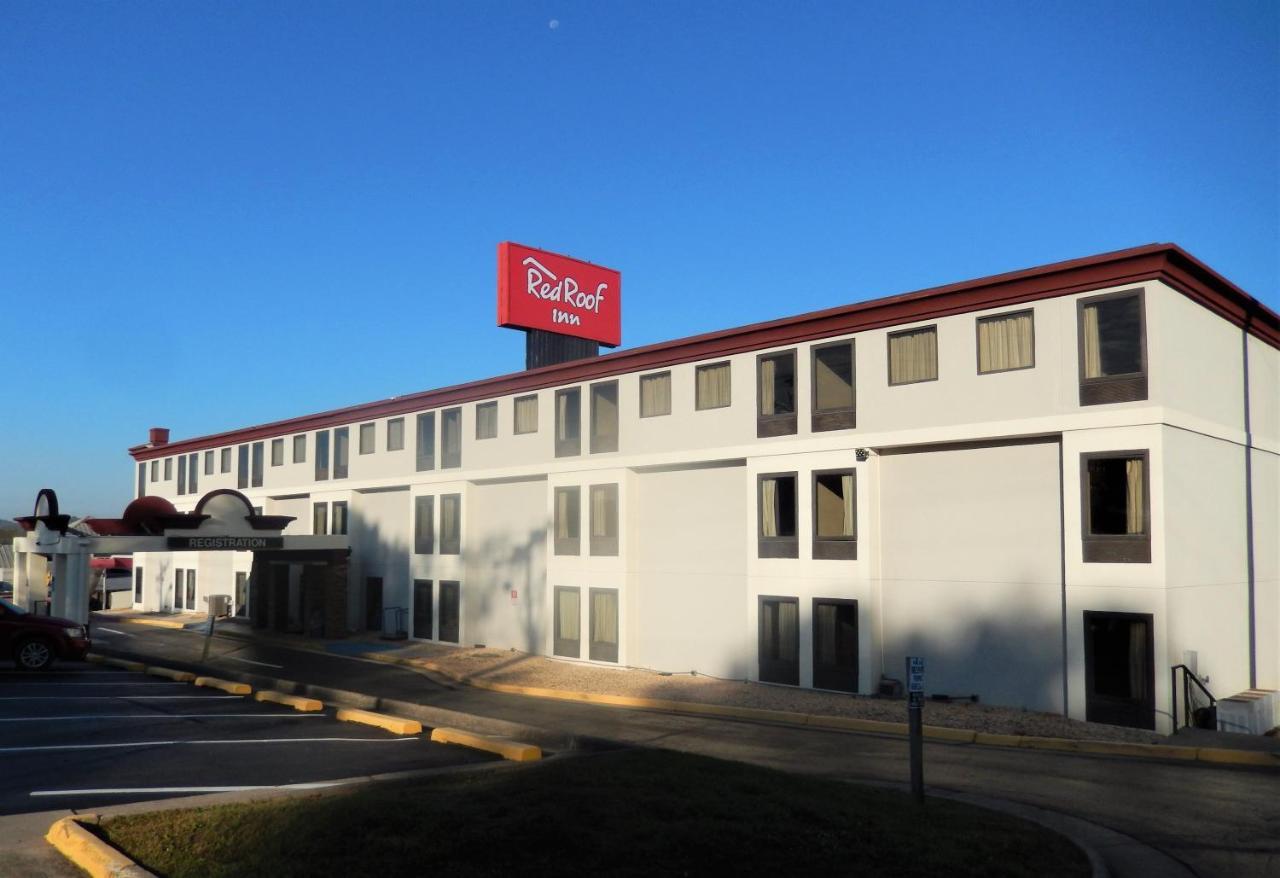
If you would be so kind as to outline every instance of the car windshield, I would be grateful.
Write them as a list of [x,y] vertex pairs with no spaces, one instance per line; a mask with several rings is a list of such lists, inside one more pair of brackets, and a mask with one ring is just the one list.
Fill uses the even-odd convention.
[[0,598],[0,606],[3,606],[6,611],[18,615],[24,615],[28,613],[28,611],[14,604],[10,601],[2,598]]

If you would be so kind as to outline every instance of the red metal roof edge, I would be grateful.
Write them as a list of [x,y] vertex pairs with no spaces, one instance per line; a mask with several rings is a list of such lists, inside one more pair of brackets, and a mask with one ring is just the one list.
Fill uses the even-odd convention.
[[1155,243],[842,306],[615,352],[594,358],[513,373],[442,388],[169,443],[162,446],[141,445],[128,448],[130,455],[141,461],[378,418],[455,405],[483,399],[651,369],[842,334],[875,329],[1082,292],[1089,289],[1159,279],[1275,348],[1280,348],[1280,316],[1174,243]]

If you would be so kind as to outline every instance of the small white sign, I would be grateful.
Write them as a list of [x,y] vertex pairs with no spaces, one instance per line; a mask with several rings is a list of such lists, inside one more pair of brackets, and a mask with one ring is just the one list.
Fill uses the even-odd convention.
[[923,657],[908,657],[908,692],[924,692],[924,676],[925,664]]

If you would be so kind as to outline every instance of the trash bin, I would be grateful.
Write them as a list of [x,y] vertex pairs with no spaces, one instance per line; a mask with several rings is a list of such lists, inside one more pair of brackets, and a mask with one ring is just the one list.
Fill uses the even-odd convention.
[[383,620],[381,638],[391,640],[402,640],[407,638],[407,627],[408,609],[403,607],[388,607],[383,610]]

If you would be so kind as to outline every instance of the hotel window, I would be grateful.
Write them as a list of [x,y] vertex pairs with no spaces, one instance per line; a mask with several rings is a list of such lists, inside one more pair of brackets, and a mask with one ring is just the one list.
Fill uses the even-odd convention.
[[203,465],[204,469],[204,473],[206,476],[213,475],[215,471],[215,466],[214,453],[212,450],[204,451],[204,461]]
[[553,654],[560,656],[577,658],[581,656],[580,630],[581,616],[581,600],[579,588],[557,586],[554,590],[554,631]]
[[589,633],[590,639],[589,658],[594,661],[618,662],[618,591],[614,589],[604,589],[590,588],[589,592],[590,608],[590,620]]
[[978,374],[987,374],[1031,368],[1035,365],[1034,348],[1034,328],[1033,311],[1027,310],[1014,313],[978,318],[976,322],[977,342]]
[[461,494],[450,494],[440,496],[440,527],[439,550],[440,554],[460,555],[461,503]]
[[153,484],[159,481],[159,460],[152,460],[150,463],[150,480]]
[[855,348],[853,340],[815,346],[812,350],[812,390],[813,410],[811,416],[811,425],[814,432],[841,429],[855,428]]
[[163,462],[164,470],[164,481],[170,481],[173,479],[173,458],[165,458]]
[[315,433],[315,456],[314,477],[317,482],[329,479],[329,450],[330,436],[328,430]]
[[760,681],[793,685],[799,685],[799,632],[798,599],[791,597],[760,596],[759,601],[759,632],[758,655]]
[[137,473],[136,496],[139,497],[144,496],[146,492],[146,463],[139,462],[137,466]]
[[234,583],[235,617],[244,617],[248,615],[248,573],[244,572],[236,572]]
[[792,351],[760,355],[757,359],[757,389],[758,399],[757,422],[757,437],[765,437],[796,434],[797,430],[796,401],[796,378],[795,374],[796,352]]
[[174,588],[173,609],[184,609],[185,587],[184,589],[185,570],[176,567],[174,575]]
[[349,470],[349,427],[340,427],[333,430],[333,479],[347,478]]
[[358,453],[362,455],[371,454],[375,452],[376,448],[376,424],[372,422],[359,425],[358,440]]
[[198,453],[191,453],[188,458],[188,491],[193,494],[198,492],[198,480],[199,458]]
[[640,417],[653,417],[671,414],[671,374],[668,370],[664,372],[641,376],[639,380],[640,394]]
[[433,602],[433,584],[431,580],[414,579],[413,584],[413,631],[412,636],[417,639],[433,639],[434,635]]
[[196,575],[197,571],[193,569],[187,569],[186,583],[187,609],[191,610],[196,608]]
[[298,434],[293,437],[292,462],[296,464],[299,463],[305,463],[306,459],[306,434]]
[[435,412],[418,415],[416,419],[416,471],[426,471],[435,469]]
[[276,467],[284,465],[285,456],[285,446],[283,438],[277,438],[272,440],[271,445],[271,466]]
[[762,558],[798,558],[797,525],[797,474],[793,473],[761,474],[758,481],[758,513],[759,519],[758,556]]
[[181,495],[186,494],[186,458],[181,455],[177,457],[177,479],[176,494]]
[[434,550],[434,496],[417,496],[415,500],[414,537],[414,554],[432,554]]
[[731,366],[729,361],[696,367],[695,372],[695,409],[700,410],[712,409],[729,406],[731,402]]
[[1151,561],[1149,482],[1149,453],[1145,450],[1081,454],[1083,562],[1146,563]]
[[326,535],[328,532],[328,504],[324,503],[313,503],[313,535]]
[[514,419],[513,432],[517,435],[536,433],[538,428],[538,395],[527,395],[514,399]]
[[134,567],[134,604],[141,604],[143,601],[144,576],[142,567]]
[[457,468],[461,466],[462,446],[461,438],[462,434],[462,408],[453,408],[445,410],[441,413],[441,435],[442,453],[441,468]]
[[476,440],[496,438],[498,421],[497,401],[476,404],[476,415],[475,436]]
[[813,687],[855,693],[858,687],[858,625],[856,600],[828,598],[814,598],[813,603]]
[[226,474],[231,471],[232,457],[232,449],[229,447],[220,450],[220,465],[219,469],[222,474]]
[[263,485],[264,473],[264,443],[258,442],[253,444],[252,449],[252,487],[260,487]]
[[590,453],[602,453],[618,451],[619,424],[618,419],[618,383],[616,380],[590,385]]
[[589,490],[590,504],[590,551],[591,555],[616,556],[618,552],[618,484],[606,484],[604,485],[592,485]]
[[817,559],[856,559],[856,476],[853,470],[831,470],[813,472],[813,505],[814,527],[812,558]]
[[386,451],[396,451],[403,450],[404,446],[404,418],[395,418],[387,421],[386,432]]
[[1080,300],[1078,308],[1080,381],[1080,405],[1112,403],[1148,399],[1143,291],[1138,290]]
[[555,457],[575,456],[581,453],[580,431],[581,427],[581,393],[580,388],[557,390],[555,398],[556,418]]
[[237,446],[237,485],[238,489],[242,490],[249,487],[249,444]]
[[554,493],[554,555],[580,555],[580,487],[557,487]]
[[345,501],[336,501],[332,503],[332,512],[331,533],[334,535],[346,535],[348,532],[348,503]]
[[888,372],[890,385],[900,385],[938,380],[937,357],[937,326],[930,326],[889,334],[888,339]]
[[460,638],[460,583],[456,581],[440,581],[439,586],[439,627],[438,640],[445,642],[457,643]]

